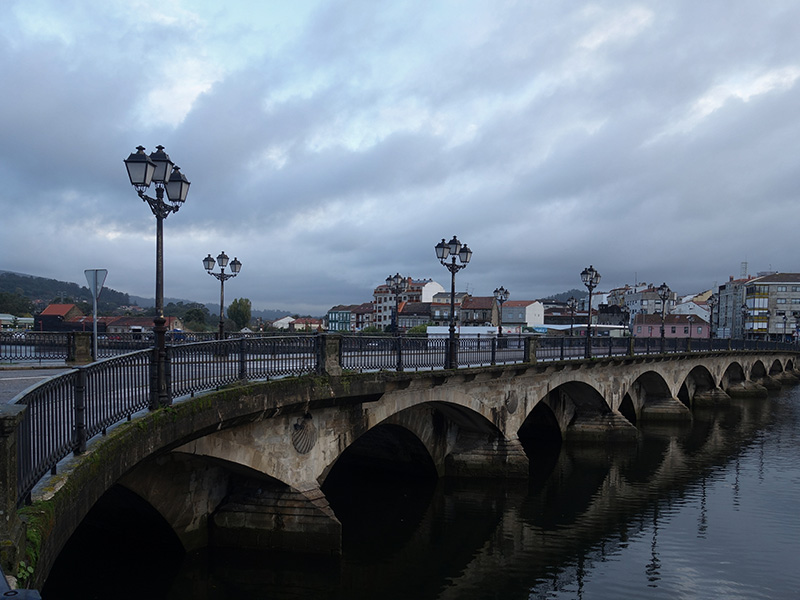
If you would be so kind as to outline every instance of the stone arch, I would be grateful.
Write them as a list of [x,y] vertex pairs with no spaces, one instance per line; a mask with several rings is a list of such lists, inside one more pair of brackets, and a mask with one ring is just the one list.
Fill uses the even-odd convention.
[[[722,376],[720,386],[725,393],[731,397],[765,397],[768,393],[767,388],[762,384],[763,378],[758,381],[750,381],[748,377],[746,368],[738,361],[734,361],[728,365]],[[766,373],[762,361],[756,361],[760,367],[756,367],[756,372],[760,373],[762,369]]]
[[735,361],[728,365],[723,374],[721,379],[720,386],[723,390],[727,391],[732,385],[742,384],[747,380],[746,373],[742,365],[739,362]]
[[764,378],[768,373],[766,368],[764,364],[761,360],[755,360],[751,365],[749,371],[749,379],[754,380],[758,380]]
[[549,407],[557,423],[563,439],[569,439],[585,441],[602,441],[623,438],[635,438],[636,430],[622,415],[612,410],[602,393],[587,383],[580,381],[568,381],[549,391],[539,402]]
[[698,365],[689,372],[682,383],[678,393],[678,399],[686,406],[691,409],[696,406],[705,405],[711,405],[729,401],[730,397],[717,387],[714,377],[707,367],[703,365]]
[[633,382],[625,393],[619,407],[619,411],[633,426],[642,418],[645,407],[653,407],[673,397],[668,384],[664,379],[662,375],[654,371],[648,371],[643,373]]
[[780,360],[776,358],[771,364],[768,373],[771,376],[777,376],[784,373],[784,368]]

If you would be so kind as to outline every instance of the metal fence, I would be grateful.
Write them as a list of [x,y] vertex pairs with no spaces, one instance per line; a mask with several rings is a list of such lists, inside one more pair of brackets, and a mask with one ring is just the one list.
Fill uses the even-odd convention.
[[[72,453],[82,453],[88,440],[115,424],[148,407],[154,379],[154,349],[148,348],[82,366],[36,385],[17,396],[12,402],[28,406],[17,432],[18,476],[17,496],[20,504],[29,501],[32,489],[47,472],[55,473],[59,462]],[[244,380],[260,380],[322,372],[328,345],[325,335],[300,334],[262,337],[241,337],[220,341],[173,344],[167,347],[168,398],[184,397]],[[444,369],[448,339],[405,336],[377,336],[343,335],[337,337],[339,366],[344,370],[357,372]],[[457,340],[457,365],[462,367],[527,362],[532,360],[547,361],[585,359],[586,338],[570,337],[548,338],[509,335],[501,337],[461,338]],[[592,357],[657,354],[664,353],[746,350],[798,351],[798,346],[790,343],[717,339],[608,338],[593,338],[591,345]]]

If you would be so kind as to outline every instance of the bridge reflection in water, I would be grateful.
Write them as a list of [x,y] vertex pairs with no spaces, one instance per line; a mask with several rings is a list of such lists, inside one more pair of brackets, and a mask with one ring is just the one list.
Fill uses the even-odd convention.
[[[118,528],[125,520],[113,502],[89,515],[95,533],[76,535],[51,574],[43,597],[67,597],[66,590],[94,589],[99,597],[138,598],[145,589],[149,596],[179,599],[242,598],[431,598],[468,600],[482,598],[671,598],[684,593],[692,597],[789,598],[800,586],[796,565],[797,520],[794,513],[794,486],[800,476],[799,387],[776,392],[766,399],[738,399],[713,411],[696,408],[692,422],[679,425],[641,424],[639,441],[622,445],[573,445],[528,448],[534,470],[527,481],[435,480],[424,460],[411,460],[389,477],[375,478],[384,469],[354,456],[348,467],[346,453],[326,482],[325,492],[343,525],[343,553],[340,560],[321,560],[298,555],[216,550],[191,554],[184,560],[162,561],[162,542],[172,535],[163,524],[144,534],[145,516],[136,536],[120,540]],[[108,549],[129,546],[134,562],[119,561]],[[114,502],[131,503],[133,499],[121,492]],[[138,590],[131,578],[147,582]],[[162,597],[154,589],[168,590]]]

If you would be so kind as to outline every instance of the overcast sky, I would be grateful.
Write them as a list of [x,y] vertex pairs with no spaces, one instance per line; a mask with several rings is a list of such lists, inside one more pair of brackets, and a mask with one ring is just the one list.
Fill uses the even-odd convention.
[[152,298],[155,278],[155,218],[130,185],[122,161],[140,144],[149,152],[161,143],[192,183],[186,205],[165,220],[165,296],[218,302],[220,284],[203,270],[202,258],[222,251],[244,263],[240,275],[226,284],[226,300],[249,298],[255,307],[321,314],[335,304],[369,302],[373,288],[394,272],[437,281],[449,290],[449,273],[435,259],[434,244],[456,235],[474,251],[471,264],[457,275],[457,289],[485,296],[503,284],[518,301],[581,287],[579,273],[591,263],[602,275],[601,291],[636,281],[667,284],[681,294],[699,292],[738,274],[744,260],[752,273],[763,270],[799,271],[796,246],[800,189],[800,3],[795,0],[545,1],[206,0],[4,0],[0,44],[0,199],[3,223],[0,268],[85,284],[84,268],[108,268],[108,287]]

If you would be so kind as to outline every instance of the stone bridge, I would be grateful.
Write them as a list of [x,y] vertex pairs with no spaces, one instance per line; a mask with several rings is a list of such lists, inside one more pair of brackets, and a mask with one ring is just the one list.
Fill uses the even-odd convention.
[[187,550],[217,545],[335,554],[341,549],[341,525],[327,502],[326,491],[335,474],[356,469],[363,478],[378,473],[426,473],[432,476],[473,477],[527,477],[544,445],[563,443],[623,443],[637,440],[637,425],[643,421],[691,419],[693,408],[725,403],[737,396],[766,397],[768,390],[797,382],[796,354],[788,352],[715,352],[523,364],[430,372],[337,373],[239,385],[181,401],[117,426],[35,489],[33,504],[21,511],[37,561],[36,580],[41,586],[63,546],[97,500],[109,490],[124,488],[157,510]]

